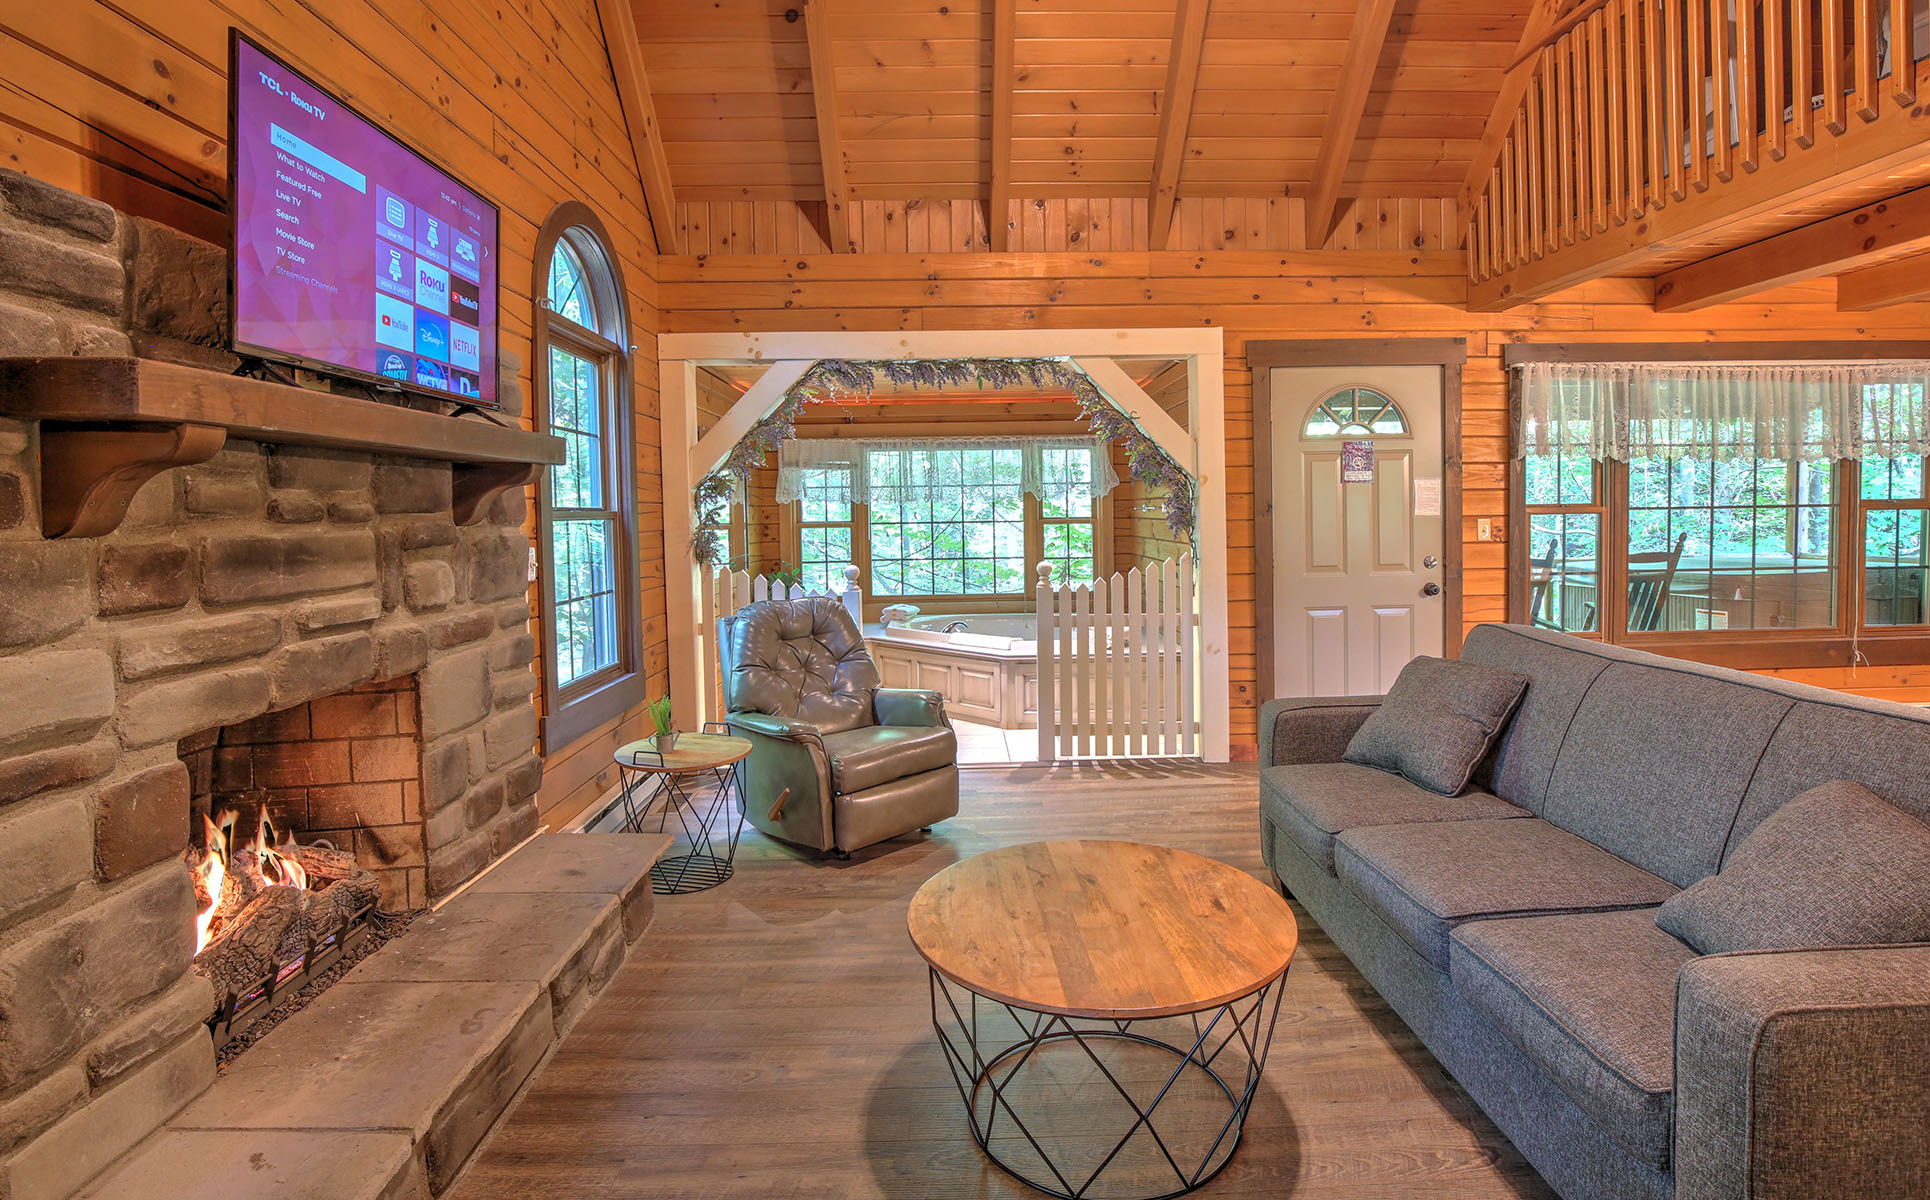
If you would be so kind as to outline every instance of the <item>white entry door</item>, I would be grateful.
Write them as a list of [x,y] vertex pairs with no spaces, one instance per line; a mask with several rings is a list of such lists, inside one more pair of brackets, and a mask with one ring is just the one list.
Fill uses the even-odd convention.
[[1384,694],[1404,664],[1417,655],[1442,653],[1444,628],[1442,484],[1442,370],[1436,366],[1276,368],[1271,375],[1272,456],[1275,466],[1273,615],[1276,695],[1284,697]]

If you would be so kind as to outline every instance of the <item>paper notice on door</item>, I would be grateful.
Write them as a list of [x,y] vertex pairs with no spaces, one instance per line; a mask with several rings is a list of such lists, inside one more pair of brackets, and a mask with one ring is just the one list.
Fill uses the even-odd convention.
[[1414,515],[1424,517],[1437,517],[1442,515],[1442,480],[1437,477],[1417,477],[1414,486]]
[[1375,475],[1375,449],[1372,440],[1343,440],[1341,451],[1342,483],[1363,482],[1373,482]]

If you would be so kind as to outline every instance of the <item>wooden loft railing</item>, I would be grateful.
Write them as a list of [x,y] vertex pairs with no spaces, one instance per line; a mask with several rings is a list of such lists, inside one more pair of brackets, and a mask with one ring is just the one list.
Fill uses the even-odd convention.
[[1585,0],[1546,20],[1543,39],[1525,47],[1516,66],[1530,71],[1495,153],[1467,195],[1470,307],[1480,312],[1504,309],[1596,277],[1628,270],[1668,250],[1692,248],[1737,222],[1772,216],[1856,182],[1930,165],[1930,80],[1923,64],[1925,0]]

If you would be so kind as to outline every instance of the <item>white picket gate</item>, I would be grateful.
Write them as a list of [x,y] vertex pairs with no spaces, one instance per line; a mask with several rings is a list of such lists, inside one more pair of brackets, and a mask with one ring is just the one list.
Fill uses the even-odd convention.
[[815,591],[763,575],[753,576],[744,571],[704,570],[700,573],[699,620],[700,660],[705,696],[705,716],[707,720],[720,719],[723,713],[721,667],[718,639],[718,622],[752,603],[775,599],[799,599],[811,596],[826,596],[841,599],[861,629],[863,624],[856,568],[847,568],[843,592]]
[[1036,606],[1037,615],[1039,752],[1041,760],[1104,757],[1198,756],[1201,752],[1201,726],[1198,709],[1198,593],[1191,555],[1076,586],[1052,583],[1050,564],[1040,564]]

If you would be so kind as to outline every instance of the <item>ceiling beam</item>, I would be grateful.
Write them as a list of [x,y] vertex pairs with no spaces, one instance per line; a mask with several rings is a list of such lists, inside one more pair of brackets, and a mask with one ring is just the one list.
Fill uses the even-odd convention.
[[1864,312],[1903,303],[1930,300],[1930,252],[1898,259],[1842,274],[1837,279],[1839,312]]
[[1461,226],[1466,227],[1476,199],[1484,188],[1534,76],[1539,60],[1537,50],[1550,35],[1569,0],[1537,0],[1527,18],[1512,64],[1505,75],[1457,198]]
[[992,50],[990,156],[985,218],[990,250],[995,253],[1004,253],[1009,249],[1011,228],[1010,203],[1012,196],[1012,140],[1016,65],[1015,0],[992,0]]
[[1343,175],[1351,159],[1358,130],[1377,70],[1394,7],[1394,0],[1359,0],[1335,92],[1327,112],[1326,125],[1317,154],[1306,207],[1306,240],[1309,250],[1323,246],[1333,226]]
[[1674,269],[1656,277],[1654,309],[1659,312],[1693,311],[1774,288],[1854,268],[1898,251],[1930,248],[1930,187],[1923,187]]
[[1160,113],[1149,202],[1149,245],[1152,250],[1164,250],[1168,244],[1187,139],[1187,131],[1196,94],[1205,29],[1210,0],[1180,0],[1176,10],[1165,85],[1159,101]]
[[683,253],[672,181],[629,0],[597,0],[596,8],[644,194],[657,253],[678,254]]
[[828,0],[799,0],[806,31],[816,130],[819,147],[826,206],[826,236],[831,252],[856,252],[858,240],[854,206],[850,194],[838,117],[839,112]]

